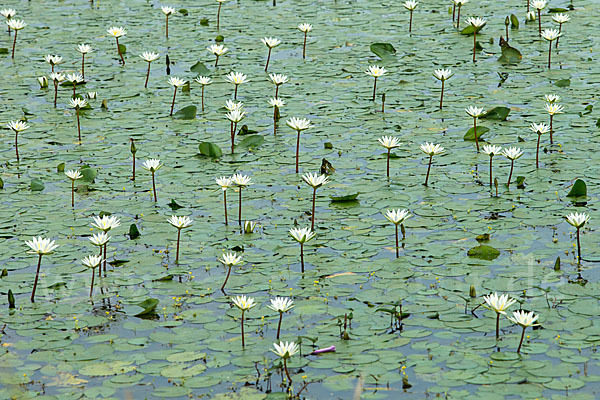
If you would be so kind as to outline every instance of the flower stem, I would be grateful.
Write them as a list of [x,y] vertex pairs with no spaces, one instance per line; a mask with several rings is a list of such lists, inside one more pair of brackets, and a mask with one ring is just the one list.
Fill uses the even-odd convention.
[[155,174],[156,173],[152,172],[152,179],[153,191],[155,204],[157,202],[157,198],[155,182]]
[[500,317],[500,313],[496,313],[496,341],[500,340],[499,339],[499,327]]
[[75,180],[72,179],[71,181],[72,183],[71,200],[72,198],[72,208],[74,208],[74,186]]
[[477,27],[474,27],[473,38],[474,36],[473,47],[473,62],[476,62],[476,39]]
[[273,122],[274,126],[273,127],[274,136],[276,136],[277,128],[277,120],[278,108],[276,107],[274,107]]
[[453,23],[455,21],[456,7],[456,3],[453,2],[452,18]]
[[582,263],[581,262],[581,252],[580,235],[580,228],[577,228],[577,238],[578,256],[578,264]]
[[313,188],[313,200],[312,204],[311,223],[311,230],[314,231],[315,213],[316,194],[316,188]]
[[276,87],[275,97],[276,99],[278,98],[278,94],[279,86],[281,85],[277,84]]
[[[39,254],[38,262],[35,279],[31,297],[31,302],[34,303],[34,299],[38,281],[40,268],[41,264],[42,256],[42,254]],[[18,31],[15,31],[15,37],[17,32]]]
[[265,72],[267,72],[268,67],[270,59],[272,49],[273,48],[269,47],[268,54],[268,56],[265,67]]
[[170,116],[174,115],[173,114],[174,107],[176,96],[177,91],[177,87],[174,87],[174,93],[172,101],[171,109],[170,110]]
[[54,86],[55,90],[54,97],[54,106],[56,109],[57,99],[58,85],[58,81],[56,80],[54,80]]
[[511,167],[507,183],[507,187],[510,187],[510,184],[513,172],[514,166],[514,160],[511,160]]
[[307,58],[306,57],[306,51],[307,35],[308,31],[305,31],[304,34],[303,52],[303,59]]
[[549,41],[549,45],[548,60],[548,67],[550,70],[551,66],[551,53],[552,45],[552,41]]
[[168,25],[169,17],[167,14],[166,19],[166,38],[168,39],[169,36],[168,31]]
[[493,180],[492,165],[493,155],[490,155],[490,174],[489,172],[490,178],[490,187],[494,186],[493,185]]
[[118,53],[121,59],[121,61],[124,67],[125,64],[125,61],[123,57],[122,53],[120,49],[118,38],[116,38],[117,47]]
[[15,29],[14,42],[13,40],[12,53],[12,59],[14,59],[15,49],[16,44],[17,36],[18,31],[16,30]]
[[521,327],[523,328],[522,333],[520,340],[519,347],[518,345],[517,353],[521,353],[520,352],[524,338],[525,335],[526,327]]
[[301,267],[301,272],[304,273],[304,264],[303,247],[303,243],[300,243],[300,249]]
[[241,330],[242,344],[242,348],[246,347],[245,346],[244,329],[244,310],[242,310],[241,321]]
[[277,333],[276,339],[279,339],[280,335],[280,331],[282,320],[283,313],[281,311],[279,314],[279,320],[278,324]]
[[540,168],[539,167],[539,150],[540,144],[541,134],[538,133],[537,147],[536,150],[536,169]]
[[442,80],[441,83],[441,89],[440,104],[439,108],[442,109],[443,105],[443,100],[444,90],[445,80]]
[[554,115],[550,114],[550,143],[553,144],[553,116]]
[[[217,30],[221,29],[220,28],[220,13],[222,4],[220,1],[219,3],[217,15]],[[217,58],[218,60],[218,57]],[[215,65],[216,67],[216,64]]]
[[410,9],[409,25],[409,33],[411,33],[412,29],[412,23],[413,11],[411,10]]
[[181,229],[178,229],[177,240],[176,254],[176,258],[175,263],[178,263],[179,254],[180,242],[180,237]]
[[234,100],[238,100],[237,99],[238,86],[236,83],[234,93]]
[[474,128],[474,136],[476,144],[477,153],[479,153],[480,150],[479,147],[477,132],[477,119],[478,118],[474,117],[474,124],[473,122]]
[[82,76],[85,81],[85,54],[82,53]]
[[390,158],[391,148],[388,148],[387,157],[387,177],[389,181],[390,173]]
[[462,4],[460,4],[458,5],[457,20],[457,29],[459,29],[460,21],[460,16],[461,8]]
[[136,154],[132,153],[132,181],[135,181],[135,171],[136,173],[135,166],[135,155]]
[[283,361],[284,363],[284,368],[288,381],[291,386],[292,380],[289,373],[287,366],[287,361],[284,357]]
[[298,130],[297,133],[297,138],[296,157],[296,173],[300,172],[299,171],[299,152],[300,134],[301,130]]
[[20,159],[18,149],[18,131],[15,131],[15,147],[17,163],[19,163]]
[[77,126],[78,128],[78,138],[80,145],[81,143],[81,139],[80,124],[79,107],[76,107]]
[[225,221],[225,225],[228,225],[228,221],[227,206],[227,202],[226,191],[223,191],[224,210]]
[[395,231],[396,253],[396,258],[399,258],[399,239],[398,226],[396,223],[395,227]]
[[[101,259],[103,254],[103,250],[102,246],[99,246],[99,256]],[[98,265],[98,277],[101,278],[101,274],[102,270],[101,265]]]
[[539,37],[541,37],[541,9],[538,9],[538,23],[539,33]]
[[92,275],[90,291],[90,298],[91,298],[93,294],[94,282],[95,276],[95,272],[93,268],[92,269]]
[[562,23],[560,23],[559,26],[559,35],[556,40],[555,48],[558,49],[558,45],[560,37],[560,35],[562,31]]
[[226,278],[221,288],[222,292],[223,291],[229,278],[231,271],[231,265],[229,265],[228,272],[226,276]]
[[374,83],[373,90],[372,101],[375,101],[376,91],[377,77],[374,77]]
[[214,67],[217,67],[218,65],[219,56],[217,55],[216,54],[216,58]]
[[231,154],[234,154],[234,143],[235,133],[234,129],[233,122],[232,120],[230,123],[230,127],[231,145]]
[[201,92],[201,100],[202,112],[204,112],[204,91],[205,87],[206,86],[202,85]]
[[105,278],[107,273],[106,266],[107,260],[106,262],[107,256],[107,243],[105,243],[103,248],[104,254],[103,266]]
[[151,64],[150,62],[149,62],[148,61],[147,77],[146,75],[145,86],[143,87],[147,88],[150,72]]
[[238,220],[240,228],[242,227],[241,221],[242,219],[242,188],[240,185],[239,190],[239,195],[238,214]]
[[433,157],[431,154],[430,157],[427,171],[426,178],[424,185],[427,186],[428,186],[428,180],[432,163],[432,159]]

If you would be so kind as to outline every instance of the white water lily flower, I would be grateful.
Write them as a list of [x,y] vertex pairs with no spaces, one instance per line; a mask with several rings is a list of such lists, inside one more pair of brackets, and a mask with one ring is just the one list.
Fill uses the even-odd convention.
[[506,310],[517,301],[514,299],[509,299],[509,296],[506,294],[500,296],[499,297],[497,293],[493,293],[488,296],[483,296],[488,308],[494,311],[499,314],[506,314]]
[[440,145],[426,142],[424,144],[420,145],[420,147],[421,151],[430,156],[433,156],[441,154],[444,152],[444,148]]
[[378,142],[385,148],[389,150],[390,149],[396,148],[400,146],[400,142],[398,138],[397,137],[387,136],[383,136],[379,138],[378,137]]
[[177,88],[178,88],[186,84],[186,81],[182,79],[175,77],[171,77],[168,79],[168,83],[173,86]]
[[54,72],[50,73],[50,79],[58,83],[58,82],[62,82],[65,78],[65,75],[62,73],[57,72]]
[[270,74],[269,77],[271,79],[272,83],[278,86],[282,84],[287,83],[289,80],[287,76],[283,74]]
[[163,6],[162,5],[161,10],[166,16],[170,16],[172,14],[176,12],[175,8],[167,6]]
[[247,79],[247,75],[244,74],[239,72],[232,72],[226,76],[227,79],[236,86],[245,83],[250,81],[248,80]]
[[75,73],[71,74],[67,74],[66,76],[66,80],[74,84],[76,84],[80,83],[84,81],[82,74],[78,73]]
[[448,69],[436,69],[433,74],[438,80],[443,81],[447,80],[453,76],[452,70]]
[[156,60],[160,57],[159,53],[149,52],[143,52],[140,56],[142,59],[148,62],[152,62]]
[[114,216],[110,215],[103,215],[102,217],[98,216],[94,216],[93,219],[94,222],[91,223],[92,226],[104,232],[107,232],[120,226],[121,224],[120,219]]
[[532,123],[530,126],[530,130],[540,135],[543,134],[547,133],[550,131],[550,127],[546,124],[542,123],[538,124],[536,123]]
[[277,342],[273,344],[274,348],[270,350],[280,357],[284,359],[288,359],[299,351],[299,348],[297,344],[293,342],[280,342],[278,346]]
[[176,229],[181,229],[186,228],[192,225],[193,221],[192,219],[187,216],[178,216],[172,215],[168,220],[168,221],[172,226],[178,228]]
[[65,174],[69,179],[73,180],[77,180],[82,178],[83,176],[80,172],[79,170],[68,170],[64,172],[66,173]]
[[10,129],[18,133],[30,128],[30,126],[25,122],[18,120],[20,121],[12,121],[8,122],[6,126]]
[[466,113],[470,116],[474,118],[478,118],[484,115],[485,114],[485,110],[482,108],[473,106],[469,106],[469,107],[465,109]]
[[229,177],[224,177],[224,176],[215,179],[216,183],[220,186],[223,191],[225,191],[230,187],[231,187],[233,182],[231,178]]
[[195,81],[201,85],[205,86],[210,84],[212,81],[210,77],[199,76],[195,78]]
[[159,159],[146,159],[142,165],[143,168],[151,172],[155,172],[163,166],[160,161]]
[[297,131],[302,131],[308,129],[312,127],[311,122],[310,120],[303,118],[299,118],[293,117],[286,121],[286,125],[293,129]]
[[482,18],[478,17],[474,18],[475,17],[469,17],[466,21],[467,23],[475,28],[479,28],[484,26],[486,24],[486,20]]
[[127,31],[122,27],[112,27],[107,30],[107,33],[116,38],[118,38],[123,36],[127,34]]
[[269,100],[269,104],[273,107],[280,108],[284,106],[285,104],[285,103],[282,99],[278,98],[270,98]]
[[552,20],[557,23],[562,24],[567,22],[570,21],[570,17],[566,14],[559,13],[552,16]]
[[213,44],[207,48],[207,50],[216,56],[220,56],[224,54],[228,51],[228,48],[227,48],[222,45]]
[[458,6],[461,6],[461,8],[464,4],[468,3],[469,0],[453,0],[453,3]]
[[523,151],[522,152],[520,148],[513,147],[509,147],[511,148],[507,148],[503,149],[502,154],[507,158],[513,161],[519,158],[524,154]]
[[418,2],[414,0],[406,0],[403,5],[407,10],[412,11],[416,8],[419,3],[420,2]]
[[47,238],[44,238],[40,237],[33,237],[31,241],[25,241],[26,244],[31,250],[26,253],[44,255],[50,254],[59,246],[55,244],[55,241]]
[[313,26],[310,24],[306,23],[302,23],[298,25],[298,29],[302,32],[307,33],[311,31],[312,31]]
[[231,179],[237,186],[241,187],[245,187],[250,185],[251,178],[248,176],[237,173],[233,175],[232,175]]
[[501,146],[491,145],[484,145],[483,148],[484,153],[492,157],[501,153],[502,148]]
[[76,108],[80,109],[84,107],[88,104],[86,100],[81,98],[76,98],[74,99],[70,99],[69,102],[69,106],[72,108]]
[[302,178],[307,184],[315,189],[320,187],[325,184],[329,183],[329,180],[326,174],[319,175],[315,173],[308,173],[304,175],[303,174]]
[[551,115],[560,114],[558,113],[563,113],[564,106],[554,103],[546,103],[544,107],[547,112]]
[[224,253],[222,257],[218,259],[222,264],[229,266],[234,266],[242,263],[242,257],[230,252],[231,253]]
[[93,269],[97,267],[101,264],[103,260],[101,256],[97,255],[89,255],[82,259],[81,262],[84,266],[88,267]]
[[562,33],[560,33],[558,29],[544,29],[541,33],[542,36],[545,40],[552,41],[556,39],[562,35]]
[[4,9],[0,10],[0,15],[4,16],[6,19],[10,19],[14,17],[16,14],[16,10],[14,9]]
[[91,52],[92,51],[92,47],[90,45],[84,44],[79,44],[77,50],[79,52],[82,54],[87,54]]
[[512,322],[521,326],[522,327],[526,327],[540,325],[534,323],[539,319],[539,315],[534,315],[533,311],[528,313],[523,310],[513,311],[513,317],[508,316],[507,318]]
[[281,43],[281,40],[280,40],[276,38],[269,37],[266,37],[261,39],[261,41],[269,48],[273,48],[277,46]]
[[531,6],[536,9],[539,10],[541,10],[545,8],[547,4],[547,1],[545,0],[532,0],[531,2]]
[[377,65],[371,65],[373,66],[369,66],[367,71],[365,71],[366,74],[376,78],[380,77],[384,75],[388,72],[384,67],[381,67]]
[[268,308],[272,310],[277,312],[282,313],[289,311],[290,309],[294,307],[293,300],[289,298],[285,297],[277,297],[274,299],[270,299],[271,305],[267,305]]
[[412,216],[409,212],[408,210],[402,209],[403,210],[397,209],[394,209],[390,210],[386,210],[386,212],[384,215],[386,219],[387,219],[394,224],[397,225],[404,223],[404,221]]
[[9,27],[16,31],[21,30],[28,24],[23,21],[24,20],[13,19],[11,19],[6,22]]
[[578,229],[582,227],[589,221],[590,217],[588,214],[584,213],[571,213],[565,217],[567,222],[574,227]]
[[253,233],[257,225],[257,223],[253,221],[245,221],[244,226],[244,233],[251,234],[249,233]]
[[544,97],[545,101],[550,104],[558,102],[561,100],[560,96],[555,94],[546,94]]
[[228,111],[241,110],[244,106],[242,102],[237,102],[228,99],[227,101],[226,99],[225,107]]
[[255,304],[254,298],[246,297],[245,295],[241,295],[241,296],[232,297],[231,299],[235,306],[241,310],[246,311],[252,308],[257,305]]
[[60,64],[63,62],[63,58],[61,56],[55,55],[46,55],[44,58],[45,61],[49,64],[53,66]]
[[246,114],[246,112],[242,111],[239,109],[234,109],[234,110],[226,114],[226,118],[230,120],[231,122],[238,123],[242,120],[243,120]]
[[305,227],[307,228],[290,228],[289,233],[298,243],[303,244],[309,241],[315,237],[316,233],[312,231],[309,227]]
[[100,232],[95,234],[94,234],[89,238],[90,242],[96,246],[100,247],[107,243],[112,238],[105,232]]

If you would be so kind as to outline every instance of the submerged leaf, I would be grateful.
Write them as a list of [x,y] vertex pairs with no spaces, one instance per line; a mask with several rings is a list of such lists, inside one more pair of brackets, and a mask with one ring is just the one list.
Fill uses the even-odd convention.
[[395,58],[396,50],[392,44],[388,43],[374,43],[370,45],[370,50],[384,61],[388,60],[392,60]]
[[[464,140],[469,141],[475,141],[475,132],[473,128],[470,128],[465,134],[463,138]],[[482,136],[489,131],[489,128],[488,128],[484,126],[477,126],[477,133],[478,141]]]

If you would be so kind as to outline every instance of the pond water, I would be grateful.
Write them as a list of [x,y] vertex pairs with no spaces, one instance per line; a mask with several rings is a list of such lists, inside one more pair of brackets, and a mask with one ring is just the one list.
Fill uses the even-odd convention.
[[[469,2],[461,8],[461,31],[471,15],[488,20],[476,38],[483,48],[472,63],[473,39],[452,27],[452,2],[418,3],[408,34],[409,12],[398,2],[288,0],[272,1],[239,0],[222,2],[219,31],[216,27],[217,2],[93,1],[7,2],[28,25],[18,32],[14,59],[10,58],[14,36],[2,31],[0,45],[2,121],[25,119],[31,127],[19,135],[20,162],[16,162],[13,131],[2,129],[0,209],[0,295],[0,398],[211,398],[222,399],[307,398],[594,399],[599,397],[600,287],[597,219],[598,71],[597,1],[552,1],[541,13],[543,28],[557,28],[550,18],[562,8],[571,18],[547,69],[548,43],[539,37],[537,21],[525,23],[526,2]],[[51,73],[43,56],[54,53],[64,58],[55,70],[70,73],[81,71],[80,42],[93,46],[85,61],[85,85],[77,85],[77,93],[98,92],[80,116],[82,142],[78,142],[76,114],[69,104],[71,85],[60,85],[55,109],[53,84],[40,90],[37,78]],[[480,119],[477,126],[490,128],[480,140],[493,145],[522,148],[510,187],[505,186],[511,163],[501,155],[492,158],[499,191],[489,187],[489,157],[463,138],[474,122],[464,111],[469,105],[509,112],[507,119]],[[109,232],[107,273],[97,280],[90,299],[91,272],[79,260],[98,251],[90,242],[92,217],[103,213],[119,217],[122,225]],[[539,315],[539,326],[527,329],[521,352],[517,353],[522,329],[502,317],[499,342],[495,337],[495,313],[481,306],[484,294],[505,292],[518,301],[508,312],[524,309]],[[305,274],[300,273],[300,248],[287,231],[311,225],[312,190],[300,176],[319,172],[324,158],[334,167],[328,182],[316,191],[315,238],[304,245]],[[257,222],[255,233],[241,234],[238,225],[238,192],[228,189],[229,226],[224,225],[222,192],[214,179],[236,173],[250,175],[252,184],[243,190],[243,219]],[[301,351],[288,360],[291,386],[273,349],[280,315],[266,307],[274,296],[292,297],[295,305],[282,319],[281,340],[300,342]],[[230,124],[224,106],[235,90],[225,77],[231,71],[246,73],[249,81],[238,86],[237,99],[243,103],[248,134],[236,137],[236,154],[230,154]],[[536,134],[529,129],[530,123],[549,123],[544,97],[556,93],[565,111],[553,119],[554,145],[543,135],[536,169]],[[49,237],[59,245],[53,254],[43,256],[35,304],[29,301],[38,260],[24,243],[33,236]],[[522,53],[520,63],[502,63],[499,42],[509,15],[515,14],[520,27],[509,27],[509,45]],[[394,227],[382,214],[394,207],[411,211],[396,259]],[[273,109],[267,101],[276,93],[268,73],[283,73],[290,78],[277,92],[285,104],[274,136]],[[585,212],[592,217],[581,231],[582,261],[577,263],[576,231],[563,217],[572,212]],[[169,113],[174,92],[167,75],[166,56],[170,75],[192,83],[177,91],[174,110],[197,106],[195,117]],[[259,304],[244,315],[245,348],[240,337],[240,311],[231,304],[231,296],[248,295]],[[300,134],[299,173],[295,173],[296,132],[284,123],[291,117],[310,119],[313,126]],[[423,186],[429,158],[418,149],[423,142],[441,143],[446,153],[434,156],[428,186]],[[171,215],[190,216],[194,225],[181,231],[179,262],[175,262],[177,230],[166,221]],[[230,250],[244,257],[233,269],[224,292],[220,290],[228,270],[217,259]],[[376,140],[383,135],[398,137],[402,145],[391,152],[389,181],[386,177],[386,151]],[[158,202],[153,201],[151,174],[141,166],[147,158],[158,158],[165,165],[155,173]],[[444,107],[439,110],[440,84],[431,74],[438,68],[450,68],[455,74],[445,82]],[[75,206],[71,209],[71,184],[63,171],[85,167],[85,178],[76,182]],[[214,56],[205,49],[221,34],[228,51],[214,68]],[[374,79],[364,73],[370,65],[383,65],[389,72],[378,79],[376,101],[371,101]],[[125,27],[122,67],[114,38],[105,31],[112,26]],[[479,242],[500,252],[488,260],[467,255]],[[566,197],[577,178],[588,184],[586,197]],[[138,56],[145,51],[159,52],[144,90],[148,63]],[[201,155],[200,143],[216,144],[224,153],[215,158]],[[280,38],[265,72],[267,53],[262,37]],[[296,27],[306,21],[314,26],[307,39],[306,59],[302,58],[303,33]],[[391,43],[396,54],[373,54],[373,43]],[[201,112],[201,86],[193,80],[198,74],[209,76]],[[165,38],[164,4],[178,10],[169,19],[169,38]],[[131,138],[137,147],[136,180],[132,181]],[[147,299],[159,300],[155,310],[139,316]],[[311,356],[311,351],[335,345],[335,351]],[[15,296],[15,308],[9,308],[8,290]],[[393,310],[402,312],[401,322],[390,317]],[[129,235],[134,224],[140,237]]]

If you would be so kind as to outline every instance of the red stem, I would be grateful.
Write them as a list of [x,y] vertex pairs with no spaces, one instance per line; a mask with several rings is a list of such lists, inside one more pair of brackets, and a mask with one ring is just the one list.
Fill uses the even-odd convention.
[[157,197],[155,183],[155,174],[156,173],[152,172],[152,179],[153,189],[154,197],[154,201],[157,202]]
[[85,55],[86,54],[82,53],[82,76],[85,81]]
[[94,282],[95,276],[95,272],[93,268],[92,269],[92,277],[90,291],[90,298],[91,298],[93,294]]
[[243,349],[245,346],[244,329],[244,310],[242,310],[241,323],[241,328],[242,344]]
[[396,258],[399,258],[399,241],[398,226],[399,225],[395,224],[395,233],[396,251]]
[[441,89],[440,104],[439,108],[442,109],[443,105],[443,101],[444,89],[445,80],[442,80],[441,82],[442,86]]
[[15,147],[17,163],[20,161],[18,149],[18,131],[15,131]]
[[272,49],[273,48],[269,47],[268,54],[268,55],[267,61],[265,67],[265,72],[267,71],[270,59],[270,57]]
[[81,139],[80,124],[79,107],[76,107],[77,124],[78,130],[78,138],[80,145],[81,143]]
[[224,189],[223,193],[224,207],[225,225],[228,225],[227,205],[227,201],[226,192]]
[[71,182],[72,180],[72,194],[71,192],[72,196],[71,196],[72,198],[72,208],[74,208],[74,186],[75,180],[72,179]]
[[241,221],[242,219],[242,188],[240,185],[239,190],[239,199],[238,220],[240,228],[242,227]]
[[423,185],[428,186],[428,180],[432,163],[432,155],[430,155],[430,158],[427,172],[426,177],[425,184]]
[[540,168],[539,167],[539,150],[541,134],[539,132],[538,135],[537,145],[536,154],[536,169]]
[[300,248],[301,266],[301,272],[304,273],[304,265],[303,248],[303,243],[300,243]]
[[299,171],[299,152],[300,134],[300,130],[298,130],[297,133],[297,138],[296,157],[296,173],[300,172]]
[[206,86],[202,85],[201,92],[201,100],[202,112],[204,112],[204,91],[205,87]]
[[[36,291],[39,275],[40,268],[41,264],[42,254],[39,254],[38,264],[37,267],[32,294],[30,299],[33,304]],[[16,32],[18,31],[15,31],[15,35],[16,37]]]
[[223,291],[229,278],[231,270],[231,265],[229,265],[228,272],[226,276],[226,278],[221,288],[222,292]]
[[17,38],[17,34],[18,32],[19,31],[15,30],[15,34],[13,43],[12,52],[12,59],[14,59],[15,49],[16,42]]
[[180,237],[181,229],[178,229],[177,240],[176,257],[175,263],[178,263],[179,254],[180,242]]
[[508,179],[507,186],[508,187],[510,187],[510,184],[513,172],[514,166],[514,160],[511,160],[511,167]]
[[313,200],[312,209],[311,220],[312,218],[311,225],[311,230],[314,231],[315,213],[316,194],[316,188],[313,188]]
[[146,75],[145,86],[143,87],[147,88],[150,72],[151,63],[149,62],[148,61],[147,77]]
[[117,47],[119,56],[120,56],[122,64],[123,64],[123,66],[125,65],[125,61],[123,57],[122,53],[120,49],[118,38],[116,38]]
[[171,108],[170,112],[170,116],[174,115],[173,114],[174,107],[176,96],[177,91],[177,87],[174,87],[174,92]]
[[304,33],[304,37],[303,52],[303,59],[307,58],[306,57],[306,49],[307,37],[307,33],[309,32],[305,31]]
[[279,320],[278,324],[277,333],[276,339],[279,339],[280,335],[280,331],[282,320],[283,313],[281,311],[279,314]]
[[376,91],[376,89],[377,77],[374,77],[374,83],[373,92],[372,101],[375,101]]

